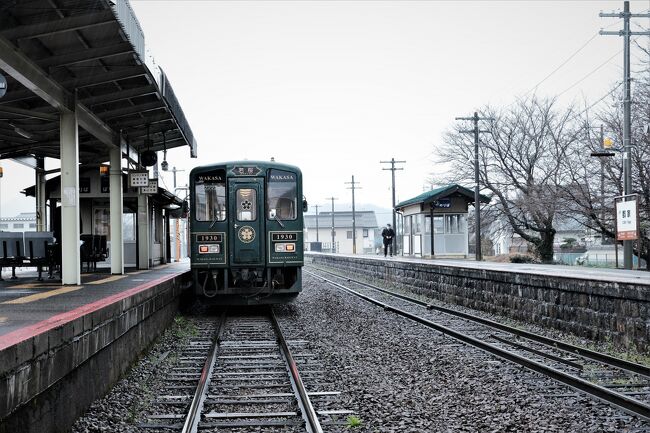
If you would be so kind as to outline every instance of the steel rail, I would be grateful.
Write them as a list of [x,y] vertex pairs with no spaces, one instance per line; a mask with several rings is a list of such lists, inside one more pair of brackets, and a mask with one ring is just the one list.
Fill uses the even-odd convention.
[[277,339],[283,354],[286,360],[301,404],[303,416],[307,424],[309,433],[323,433],[317,414],[310,400],[306,389],[298,371],[297,366],[286,341],[280,327],[272,307],[269,314],[273,326],[276,332]]
[[199,381],[181,432],[184,433],[196,433],[198,430],[198,426],[208,387],[216,359],[216,355],[219,348],[219,344],[226,319],[226,312],[222,312],[219,325],[211,348],[201,373]]
[[520,365],[577,389],[642,418],[650,421],[650,406],[621,394],[579,378],[498,347],[413,314],[398,308],[394,307],[358,292],[326,278],[308,271],[303,271],[325,281],[342,290],[383,308],[415,321],[489,353]]
[[430,309],[453,315],[470,320],[538,342],[568,352],[596,361],[605,363],[615,367],[629,371],[643,376],[650,377],[650,367],[611,356],[606,354],[583,348],[527,331],[519,329],[490,320],[444,307],[430,304],[417,299],[375,286],[371,284],[348,278],[320,268],[317,271],[323,272],[390,295],[412,302]]

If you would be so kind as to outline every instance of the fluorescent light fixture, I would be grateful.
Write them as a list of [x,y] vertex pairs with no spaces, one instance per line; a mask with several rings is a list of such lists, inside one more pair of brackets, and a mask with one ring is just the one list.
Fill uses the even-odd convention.
[[32,139],[33,137],[33,135],[19,127],[15,126],[14,127],[14,132],[15,132],[19,135],[27,139]]

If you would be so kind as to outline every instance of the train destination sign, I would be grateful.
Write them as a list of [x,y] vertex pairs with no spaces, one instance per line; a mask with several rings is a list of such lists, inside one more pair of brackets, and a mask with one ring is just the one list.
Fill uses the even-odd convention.
[[254,176],[258,175],[261,171],[259,167],[255,166],[236,166],[232,168],[231,173],[236,176]]
[[5,77],[1,74],[0,75],[0,98],[1,98],[6,94],[7,88],[7,81]]

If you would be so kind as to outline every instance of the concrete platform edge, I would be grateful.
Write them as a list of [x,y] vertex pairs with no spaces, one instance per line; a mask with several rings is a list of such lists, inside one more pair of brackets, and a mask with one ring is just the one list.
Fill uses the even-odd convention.
[[19,331],[3,340],[12,342],[0,347],[0,433],[19,432],[66,432],[76,418],[85,411],[92,401],[107,392],[137,357],[167,326],[177,312],[184,279],[188,274],[183,272],[164,277],[61,315]]

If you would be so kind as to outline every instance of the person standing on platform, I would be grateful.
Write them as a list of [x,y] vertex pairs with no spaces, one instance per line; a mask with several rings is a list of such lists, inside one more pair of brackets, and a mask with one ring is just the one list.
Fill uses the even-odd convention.
[[393,249],[392,245],[395,234],[394,230],[392,229],[391,224],[387,224],[385,228],[383,229],[381,234],[383,238],[384,250],[384,256],[386,257],[390,247],[390,255],[392,258]]

